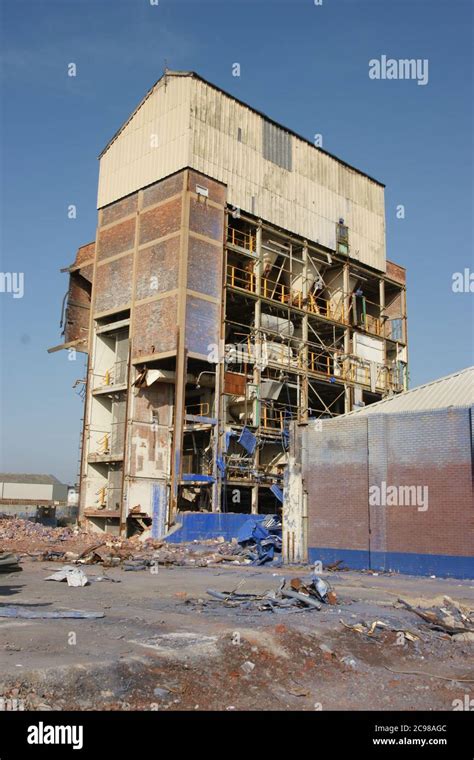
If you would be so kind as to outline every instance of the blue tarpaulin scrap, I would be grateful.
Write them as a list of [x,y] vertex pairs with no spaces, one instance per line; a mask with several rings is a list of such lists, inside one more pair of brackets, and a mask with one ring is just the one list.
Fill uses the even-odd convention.
[[246,427],[244,427],[238,439],[238,443],[250,454],[253,454],[256,448],[257,440],[254,434]]
[[250,518],[242,525],[237,534],[237,539],[238,543],[242,543],[250,540],[254,537],[254,533],[257,532],[258,533],[261,529],[261,537],[264,537],[268,535],[268,531],[264,528],[259,529],[259,525],[266,517],[262,515],[260,516],[253,516]]
[[205,482],[210,483],[214,482],[214,477],[200,474],[182,474],[182,481],[190,481]]
[[275,484],[273,484],[270,488],[270,490],[281,503],[283,503],[283,492],[281,488]]
[[224,447],[225,452],[227,452],[232,438],[236,438],[238,434],[234,431],[230,430],[232,431],[227,431],[225,434],[225,449]]
[[282,539],[282,528],[281,521],[275,516],[268,516],[256,515],[249,518],[242,526],[237,535],[237,540],[239,544],[249,550],[248,557],[252,560],[252,564],[261,565],[274,560],[275,552],[281,553]]
[[217,456],[216,461],[218,469],[222,476],[225,476],[226,470],[225,463],[223,457],[219,456]]

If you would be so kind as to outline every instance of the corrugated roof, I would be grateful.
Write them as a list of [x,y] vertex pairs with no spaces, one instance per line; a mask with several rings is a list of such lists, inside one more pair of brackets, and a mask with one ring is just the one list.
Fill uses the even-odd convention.
[[0,482],[13,483],[36,484],[40,484],[65,485],[60,481],[55,476],[46,474],[0,473]]
[[348,413],[346,417],[353,415],[364,415],[378,413],[391,414],[403,412],[438,409],[450,407],[459,407],[474,406],[474,365],[455,373],[382,400],[375,403]]
[[296,132],[285,126],[226,91],[205,79],[194,71],[166,71],[154,84],[147,92],[138,105],[112,137],[99,155],[99,159],[104,155],[110,146],[118,137],[123,130],[139,110],[143,104],[153,92],[160,82],[166,77],[190,77],[198,80],[244,106],[254,113],[283,130],[310,145],[315,149],[335,160],[344,166],[354,171],[370,180],[380,186],[385,187],[383,183],[324,149],[314,145],[314,143]]

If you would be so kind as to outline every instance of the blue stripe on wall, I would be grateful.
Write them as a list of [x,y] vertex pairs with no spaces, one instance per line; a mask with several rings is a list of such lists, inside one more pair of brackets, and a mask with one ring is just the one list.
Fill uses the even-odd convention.
[[369,569],[383,571],[389,571],[415,575],[435,575],[439,577],[449,577],[463,579],[474,579],[474,557],[463,556],[389,552],[372,552],[357,550],[312,547],[307,550],[310,564],[320,560],[325,564],[330,564],[342,559],[342,564],[352,569]]

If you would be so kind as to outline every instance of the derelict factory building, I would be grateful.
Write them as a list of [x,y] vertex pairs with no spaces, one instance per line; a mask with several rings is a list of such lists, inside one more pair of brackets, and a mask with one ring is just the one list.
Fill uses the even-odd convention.
[[63,346],[89,354],[80,482],[80,518],[99,530],[125,533],[152,522],[152,534],[159,537],[175,522],[178,511],[275,513],[280,508],[287,459],[290,423],[336,417],[407,388],[407,330],[404,268],[385,259],[384,185],[313,145],[191,72],[167,72],[153,87],[101,153],[98,195],[98,227],[95,241],[79,249],[70,276]]

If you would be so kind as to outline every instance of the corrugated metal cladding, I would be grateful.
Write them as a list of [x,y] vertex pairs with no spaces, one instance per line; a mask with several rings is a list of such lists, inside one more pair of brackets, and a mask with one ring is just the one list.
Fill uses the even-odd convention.
[[395,414],[401,412],[406,412],[439,409],[453,407],[474,407],[474,367],[470,367],[461,371],[396,395],[362,408],[353,411],[344,416],[348,417],[358,416],[364,416],[368,414]]
[[145,99],[100,159],[98,194],[98,209],[189,165],[190,135],[190,100],[191,78],[183,77],[178,80],[174,78],[160,81],[153,92]]
[[[227,202],[307,239],[335,249],[336,222],[342,217],[349,228],[351,257],[385,272],[384,190],[382,186],[267,120],[253,110],[192,75],[168,74],[157,85],[101,157],[98,206],[104,206],[187,165],[228,185]],[[159,136],[158,147],[150,147],[150,137],[153,133]]]
[[277,126],[270,122],[263,120],[263,157],[285,169],[291,171],[292,169],[292,136]]

